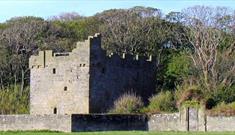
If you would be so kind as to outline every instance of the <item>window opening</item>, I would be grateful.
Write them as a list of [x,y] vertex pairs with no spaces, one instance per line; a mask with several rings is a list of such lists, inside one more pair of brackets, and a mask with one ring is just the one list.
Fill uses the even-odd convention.
[[103,67],[101,72],[104,74],[105,72],[105,68]]
[[53,111],[54,114],[57,114],[57,108],[54,108]]
[[53,74],[56,74],[56,70],[57,69],[53,68]]

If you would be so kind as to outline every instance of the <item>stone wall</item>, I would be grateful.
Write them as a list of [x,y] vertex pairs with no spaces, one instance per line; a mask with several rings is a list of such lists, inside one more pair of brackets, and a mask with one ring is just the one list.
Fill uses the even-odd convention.
[[181,108],[180,112],[176,113],[162,114],[155,114],[150,116],[149,119],[148,124],[149,130],[162,131],[205,131],[205,115],[203,110],[202,109],[194,108],[187,108],[183,107],[185,108]]
[[[0,131],[13,131],[42,130],[46,130],[67,132],[94,131],[103,131],[132,130],[155,131],[235,131],[235,117],[231,117],[217,116],[216,117],[206,116],[206,119],[200,115],[201,118],[197,119],[197,122],[191,121],[187,116],[191,116],[184,113],[160,114],[155,114],[147,116],[145,115],[132,115],[110,114],[83,114],[61,115],[7,115],[0,115]],[[200,120],[204,119],[204,122],[200,122]],[[192,127],[194,128],[190,127],[190,123]]]
[[229,117],[223,116],[216,116],[212,117],[205,114],[203,109],[193,108],[184,108],[179,112],[181,113],[163,114],[156,114],[149,116],[148,125],[148,130],[153,131],[235,131],[235,117],[233,116]]
[[142,97],[143,101],[147,102],[149,97],[155,92],[155,82],[156,60],[148,57],[142,57],[133,55],[125,54],[120,55],[114,53],[110,54],[106,54],[106,53],[101,47],[101,42],[99,38],[94,38],[92,42],[90,57],[91,66],[90,67],[90,113],[103,113],[108,111],[112,107],[115,100],[125,93],[130,92],[136,93],[137,95]]
[[147,125],[147,117],[144,115],[131,115],[111,114],[94,114],[88,115],[74,114],[76,115],[72,115],[72,130],[73,132],[82,131],[105,131],[132,130],[148,130]]
[[231,117],[230,115],[230,117],[220,116],[213,117],[211,116],[207,116],[206,126],[206,130],[209,131],[235,131],[235,116]]
[[144,115],[128,115],[100,114],[86,114],[60,115],[56,115],[50,114],[52,115],[0,115],[0,131],[22,131],[43,130],[58,131],[67,132],[90,131],[107,131],[128,130],[147,130],[147,117]]
[[37,130],[49,130],[54,131],[71,132],[71,115],[0,115],[0,131],[18,131]]
[[155,114],[150,116],[148,122],[148,130],[153,131],[186,131],[187,129],[185,121],[185,119],[182,119],[180,113],[174,113],[170,114]]

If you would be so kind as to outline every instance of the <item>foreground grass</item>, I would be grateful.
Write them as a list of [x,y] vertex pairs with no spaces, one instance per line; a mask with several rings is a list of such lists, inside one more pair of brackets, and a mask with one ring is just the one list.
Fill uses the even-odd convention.
[[0,135],[235,135],[235,132],[156,132],[138,131],[114,131],[96,132],[83,132],[71,133],[53,132],[38,131],[32,132],[20,132],[22,131],[14,132],[9,131],[7,132],[0,132]]

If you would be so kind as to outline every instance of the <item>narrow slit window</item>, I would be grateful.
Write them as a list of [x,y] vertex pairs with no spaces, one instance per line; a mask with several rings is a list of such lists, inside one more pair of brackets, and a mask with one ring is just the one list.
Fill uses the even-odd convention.
[[103,67],[101,72],[104,74],[105,72],[105,68]]
[[57,114],[57,108],[54,108],[53,111],[54,114]]
[[64,91],[68,91],[66,90],[68,89],[66,85],[64,88]]
[[53,68],[53,74],[56,74],[56,70],[57,69]]

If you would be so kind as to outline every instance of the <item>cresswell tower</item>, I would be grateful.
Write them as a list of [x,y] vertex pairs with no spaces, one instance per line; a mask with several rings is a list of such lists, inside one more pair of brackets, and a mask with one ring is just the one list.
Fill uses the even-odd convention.
[[147,58],[136,55],[135,56],[124,54],[120,56],[116,54],[106,54],[106,51],[101,48],[101,38],[100,34],[95,34],[95,36],[89,36],[88,39],[83,42],[77,42],[76,48],[71,51],[73,52],[63,53],[54,53],[50,50],[42,51],[39,52],[38,56],[31,56],[29,62],[31,74],[30,75],[30,114],[76,114],[80,113],[84,114],[91,113],[100,113],[105,112],[113,106],[115,100],[127,91],[131,91],[142,97],[146,101],[148,97],[152,95],[155,87],[154,79],[155,75],[155,60],[153,60],[151,56]]

